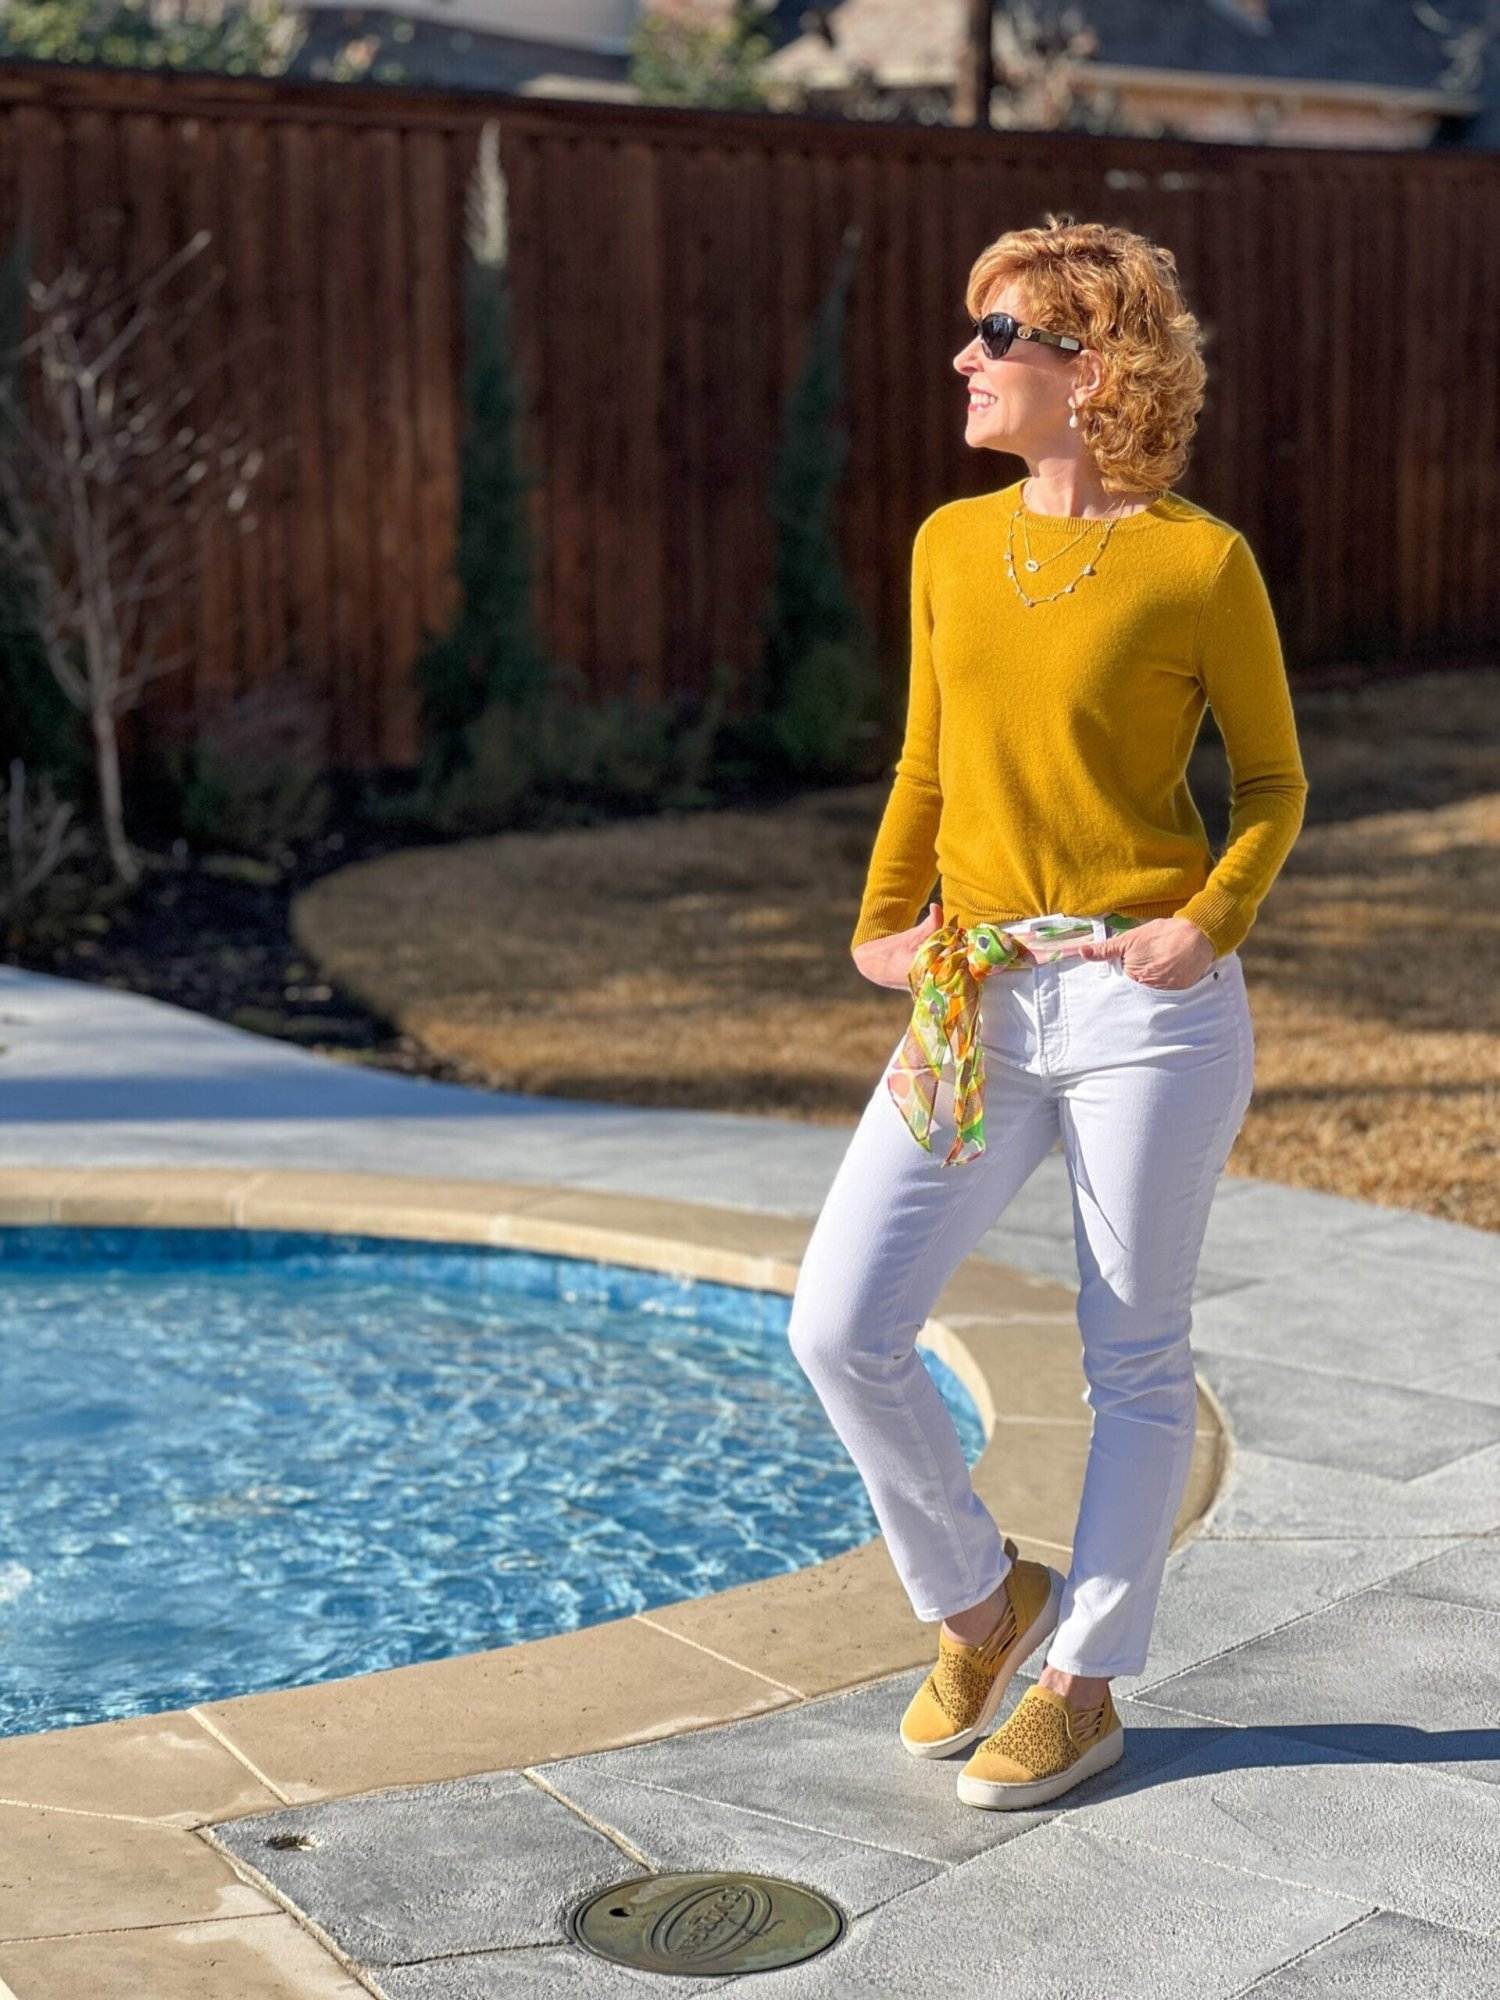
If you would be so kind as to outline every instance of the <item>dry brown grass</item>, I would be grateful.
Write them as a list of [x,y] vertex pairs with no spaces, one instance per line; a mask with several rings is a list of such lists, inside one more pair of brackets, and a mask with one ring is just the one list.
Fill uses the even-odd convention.
[[[521,833],[405,852],[343,870],[312,885],[294,906],[295,930],[327,974],[478,1081],[507,1090],[846,1123],[856,1117],[905,1023],[905,996],[862,981],[846,950],[885,785],[813,794],[790,806],[662,817],[578,830]],[[1476,669],[1297,699],[1312,796],[1304,832],[1241,950],[1257,1033],[1256,1092],[1228,1170],[1500,1229],[1500,777],[1495,740],[1500,674]],[[1191,780],[1217,842],[1212,805],[1222,757],[1201,745]]]

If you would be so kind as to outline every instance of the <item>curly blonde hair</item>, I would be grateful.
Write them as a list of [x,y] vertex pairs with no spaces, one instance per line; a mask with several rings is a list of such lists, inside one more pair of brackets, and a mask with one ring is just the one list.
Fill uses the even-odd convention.
[[1202,355],[1206,335],[1184,300],[1172,251],[1129,229],[1047,212],[1045,226],[1007,231],[984,249],[971,267],[964,299],[971,319],[979,319],[996,287],[1014,280],[1027,302],[1029,320],[1049,329],[1074,335],[1098,356],[1101,385],[1078,409],[1079,430],[1107,491],[1169,488],[1184,471],[1208,373]]

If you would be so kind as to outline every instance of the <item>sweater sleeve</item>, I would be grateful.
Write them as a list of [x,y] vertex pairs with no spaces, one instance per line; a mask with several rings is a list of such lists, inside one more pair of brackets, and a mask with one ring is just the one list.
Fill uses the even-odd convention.
[[920,920],[937,873],[936,844],[942,801],[938,770],[940,703],[932,650],[932,610],[925,521],[914,540],[911,579],[911,633],[908,702],[904,742],[872,852],[851,947],[910,928]]
[[1265,582],[1247,540],[1235,532],[1199,612],[1197,670],[1224,742],[1233,787],[1226,846],[1203,887],[1172,914],[1190,919],[1210,937],[1220,957],[1240,944],[1300,832],[1308,792],[1279,636]]

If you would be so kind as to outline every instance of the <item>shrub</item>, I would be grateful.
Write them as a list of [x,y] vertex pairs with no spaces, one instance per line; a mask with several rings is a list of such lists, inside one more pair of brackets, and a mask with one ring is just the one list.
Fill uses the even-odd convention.
[[74,805],[59,797],[48,773],[29,781],[23,760],[12,757],[6,777],[0,779],[0,933],[11,950],[24,939],[43,936],[72,911],[78,900],[79,876],[67,866],[73,860],[94,855],[93,843],[84,829],[73,822]]
[[527,824],[587,821],[617,813],[711,805],[713,751],[731,681],[730,669],[717,667],[704,700],[679,696],[645,704],[626,697],[593,698],[576,668],[557,667],[552,683],[524,705],[492,701],[468,729],[465,760],[440,784],[427,775],[406,796],[370,797],[365,810],[375,821],[452,836],[477,836]]
[[281,674],[207,705],[200,727],[189,740],[167,743],[159,754],[173,829],[199,850],[217,849],[272,861],[281,860],[293,843],[314,837],[326,828],[332,808],[332,787],[323,773],[327,734],[327,704],[307,691],[292,674]]

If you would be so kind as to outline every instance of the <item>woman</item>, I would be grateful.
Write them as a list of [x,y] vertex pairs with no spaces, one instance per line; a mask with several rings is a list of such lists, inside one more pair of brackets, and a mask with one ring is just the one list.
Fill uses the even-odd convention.
[[[1274,616],[1253,554],[1239,531],[1176,492],[1206,381],[1199,326],[1184,304],[1171,252],[1128,230],[1048,215],[1047,226],[1005,233],[974,262],[965,299],[977,331],[953,362],[966,387],[968,442],[1025,459],[1029,474],[996,492],[939,505],[916,533],[912,567],[912,647],[905,741],[876,839],[851,951],[866,979],[914,994],[912,1021],[865,1108],[807,1246],[793,1303],[789,1340],[863,1478],[894,1564],[918,1618],[939,1622],[938,1661],[902,1717],[901,1742],[918,1757],[976,1745],[958,1777],[959,1798],[980,1807],[1034,1806],[1114,1763],[1124,1747],[1109,1680],[1141,1671],[1195,1435],[1190,1298],[1212,1196],[1251,1097],[1254,1040],[1238,946],[1300,832],[1307,788]],[[1020,1556],[974,1491],[957,1432],[914,1343],[951,1274],[1059,1141],[1071,1186],[1090,1445],[1068,1576]],[[1212,705],[1233,777],[1228,843],[1215,863],[1184,773],[1205,705]],[[1050,1636],[1045,1665],[1004,1723],[986,1734],[1015,1669]]]

